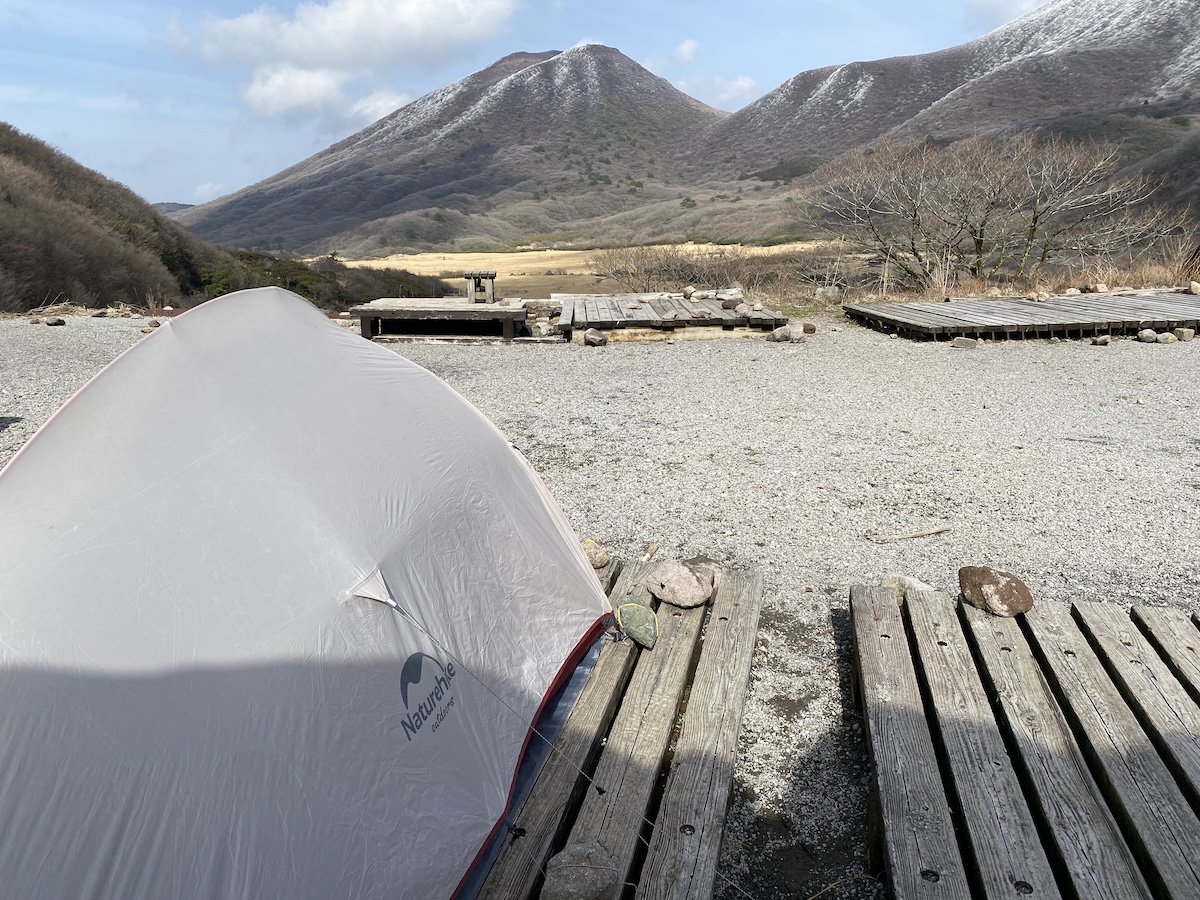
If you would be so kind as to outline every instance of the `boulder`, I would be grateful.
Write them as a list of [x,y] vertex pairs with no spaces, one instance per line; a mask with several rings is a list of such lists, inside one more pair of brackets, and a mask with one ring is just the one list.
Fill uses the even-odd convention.
[[593,328],[586,329],[584,337],[585,344],[589,346],[603,346],[607,344],[608,339],[604,333],[597,329]]
[[1178,339],[1174,333],[1163,332],[1157,336],[1157,343],[1162,344],[1173,344],[1178,342]]
[[1034,599],[1028,587],[1016,576],[1011,573],[984,566],[967,566],[959,569],[958,576],[963,599],[975,607],[997,616],[1011,617],[1028,612],[1034,604]]
[[1158,339],[1158,333],[1153,329],[1143,329],[1138,333],[1137,338],[1140,342],[1149,343],[1156,343]]
[[50,317],[45,319],[44,320],[44,324],[48,326],[66,326],[66,320],[60,317]]
[[680,562],[671,560],[659,563],[645,578],[644,582],[652,594],[662,601],[681,608],[690,608],[699,606],[707,602],[713,591],[712,581],[700,578],[692,569]]
[[617,605],[616,612],[617,622],[623,632],[637,644],[647,650],[652,650],[655,645],[658,634],[658,625],[656,615],[650,608],[639,602],[628,602]]
[[668,310],[661,315],[662,320],[674,320],[678,318],[678,310]]
[[1200,295],[1200,282],[1192,281],[1189,285],[1188,289],[1188,293],[1192,295]]
[[1093,291],[1096,293],[1105,293],[1109,291],[1109,284],[1102,282],[1097,282],[1093,287]]
[[754,309],[748,304],[744,302],[737,305],[734,310],[735,314],[740,317],[748,317]]
[[740,298],[730,297],[726,297],[721,300],[722,309],[731,310],[735,309],[744,302]]
[[696,292],[697,289],[692,285],[687,285],[683,290],[683,295],[684,299],[691,299]]
[[799,324],[803,334],[812,334],[816,333],[817,329],[816,325],[813,322],[805,321]]
[[818,302],[827,303],[840,303],[842,295],[842,290],[836,286],[818,287],[814,292],[814,297]]
[[1078,288],[1073,287],[1065,290],[1064,295],[1069,296],[1076,296],[1081,294],[1083,292]]
[[156,318],[152,318],[147,321],[146,326],[152,329],[155,329],[161,326],[160,321]]
[[593,568],[597,569],[602,568],[608,564],[610,560],[610,556],[605,547],[591,538],[587,538],[581,542],[581,546]]
[[1180,327],[1175,329],[1174,334],[1177,339],[1182,342],[1191,342],[1195,337],[1195,328]]
[[975,349],[978,347],[978,343],[975,339],[963,336],[952,339],[951,346],[958,349]]
[[712,312],[706,308],[693,308],[692,312],[693,318],[704,319],[711,318]]
[[1112,341],[1111,335],[1100,335],[1093,338],[1091,342],[1093,346],[1109,346]]

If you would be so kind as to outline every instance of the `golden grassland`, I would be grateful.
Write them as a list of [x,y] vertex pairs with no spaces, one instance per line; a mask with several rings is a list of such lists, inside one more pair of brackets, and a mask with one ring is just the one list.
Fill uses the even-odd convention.
[[[499,297],[546,298],[552,293],[620,293],[624,289],[616,280],[596,275],[590,263],[597,250],[531,249],[514,251],[449,253],[437,252],[398,254],[376,259],[342,260],[346,265],[355,267],[404,269],[414,274],[440,276],[452,282],[467,271],[497,271],[496,292]],[[764,247],[747,247],[736,245],[738,252],[749,255],[770,255],[811,248],[814,244],[805,242]],[[728,252],[730,246],[711,244],[685,244],[680,246],[699,255]]]

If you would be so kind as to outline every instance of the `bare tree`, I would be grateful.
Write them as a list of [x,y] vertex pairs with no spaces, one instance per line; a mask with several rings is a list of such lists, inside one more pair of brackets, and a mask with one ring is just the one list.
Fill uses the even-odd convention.
[[791,200],[794,214],[808,225],[835,230],[853,244],[878,254],[883,264],[899,270],[907,284],[920,289],[952,284],[955,275],[966,272],[986,281],[1003,272],[1018,280],[1036,280],[1047,262],[1059,256],[1101,256],[1130,248],[1147,248],[1179,226],[1179,218],[1147,203],[1156,186],[1144,177],[1117,175],[1120,164],[1117,148],[1110,144],[1081,144],[1026,134],[1008,140],[970,139],[943,148],[924,142],[887,140],[872,149],[856,149],[821,169],[804,193]]

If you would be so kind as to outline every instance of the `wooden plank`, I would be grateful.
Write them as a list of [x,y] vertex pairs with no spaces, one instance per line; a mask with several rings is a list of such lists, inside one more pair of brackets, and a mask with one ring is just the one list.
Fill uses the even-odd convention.
[[571,331],[573,327],[574,311],[574,300],[563,300],[562,309],[557,329],[561,332],[566,332]]
[[[641,654],[592,779],[598,789],[587,791],[564,852],[597,848],[604,862],[594,869],[595,876],[614,886],[627,883],[651,800],[657,783],[707,609],[707,605],[681,611],[663,604],[659,612],[659,636],[654,651]],[[570,868],[556,866],[557,855],[547,865],[546,886],[560,885],[570,877]]]
[[1200,810],[1200,708],[1133,622],[1125,609],[1112,604],[1075,603],[1073,613],[1114,681],[1171,770],[1184,794],[1196,810]]
[[950,773],[950,787],[964,823],[982,893],[976,895],[997,900],[1030,893],[1046,898],[1060,898],[1055,878],[980,679],[956,613],[956,603],[947,595],[936,592],[918,592],[906,597],[905,607],[910,620],[918,657]]
[[1179,899],[1200,897],[1200,824],[1174,779],[1082,635],[1065,607],[1042,603],[1025,616],[1052,685],[1084,753],[1105,792],[1106,799],[1156,895]]
[[970,892],[951,817],[894,590],[856,586],[850,590],[857,683],[862,702],[872,769],[873,788],[878,799],[887,877],[896,900],[915,898],[968,898]]
[[[617,710],[637,658],[638,646],[627,640],[605,644],[548,757],[520,809],[507,822],[509,834],[478,896],[490,900],[521,900],[531,895],[541,878],[546,860],[571,824],[570,817],[588,783],[586,774],[593,768],[605,734]],[[625,596],[648,569],[648,564],[635,563],[624,567],[613,588],[613,596]],[[598,574],[603,585],[620,566],[611,564]]]
[[714,600],[673,761],[636,895],[639,900],[708,900],[713,896],[718,858],[732,785],[737,742],[747,691],[763,593],[762,576],[754,573],[723,571]]
[[1196,703],[1200,705],[1200,634],[1195,617],[1189,617],[1188,613],[1182,610],[1167,608],[1133,607],[1132,618],[1156,648],[1167,665]]
[[958,609],[980,662],[985,684],[996,703],[999,719],[1010,740],[1015,760],[1028,786],[1028,801],[1046,830],[1060,864],[1077,897],[1098,900],[1122,900],[1152,896],[1091,771],[1017,621],[988,614],[964,603]]

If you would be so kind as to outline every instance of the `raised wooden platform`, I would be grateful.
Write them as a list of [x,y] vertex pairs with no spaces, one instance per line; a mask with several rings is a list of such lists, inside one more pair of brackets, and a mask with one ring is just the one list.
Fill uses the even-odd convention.
[[1199,898],[1200,890],[1200,632],[1197,617],[1175,609],[1128,608],[1105,603],[1041,604],[1018,619],[996,618],[937,593],[918,594],[899,607],[892,589],[853,588],[851,594],[856,664],[856,691],[862,704],[872,768],[874,868],[886,874],[896,899],[927,898]]
[[1200,297],[1170,292],[1140,292],[1132,294],[1085,294],[1052,298],[1043,302],[1012,298],[1004,299],[957,300],[939,303],[848,305],[842,307],[847,315],[872,327],[909,336],[946,340],[959,336],[994,338],[1063,337],[1132,333],[1148,328],[1159,330],[1196,326],[1200,319]]
[[[624,896],[710,900],[716,878],[716,864],[732,782],[736,744],[745,699],[763,589],[760,575],[722,569],[710,604],[690,609],[658,605],[659,637],[653,650],[641,650],[629,640],[607,642],[526,801],[508,823],[509,834],[479,896],[491,900],[522,900],[541,896],[547,880],[554,896],[622,896],[622,885],[637,885]],[[634,563],[613,576],[615,567],[602,575],[615,605],[632,597],[652,602],[643,580],[655,563]],[[584,881],[594,893],[573,894],[571,885]]]
[[527,311],[523,305],[502,305],[498,303],[482,303],[463,298],[426,299],[420,298],[406,299],[385,298],[348,309],[349,314],[360,318],[361,334],[369,340],[383,333],[385,320],[402,320],[412,323],[448,323],[494,324],[503,340],[510,341],[514,338],[518,326],[526,321]]
[[552,295],[552,299],[562,301],[563,307],[559,328],[563,332],[589,328],[601,329],[646,328],[669,330],[685,327],[720,327],[725,329],[744,328],[772,330],[788,323],[787,317],[767,309],[739,315],[732,309],[723,309],[720,296],[685,300],[682,294],[626,294],[607,295]]

